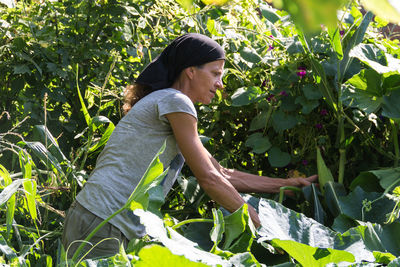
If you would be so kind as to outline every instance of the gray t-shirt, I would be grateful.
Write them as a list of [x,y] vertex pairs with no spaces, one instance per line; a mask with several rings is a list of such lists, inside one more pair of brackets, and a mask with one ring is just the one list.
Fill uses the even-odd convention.
[[[107,144],[97,159],[96,166],[81,192],[76,198],[79,203],[94,214],[105,219],[124,205],[143,175],[151,161],[166,139],[166,148],[160,159],[165,168],[170,167],[167,177],[163,181],[164,195],[170,190],[184,162],[178,147],[169,122],[164,115],[176,112],[188,113],[197,119],[196,109],[191,101],[186,95],[175,89],[169,88],[156,91],[139,100],[127,114],[123,117],[114,130]],[[145,233],[144,228],[139,222],[138,218],[130,211],[124,211],[112,219],[110,223],[117,227],[129,239],[142,237]]]

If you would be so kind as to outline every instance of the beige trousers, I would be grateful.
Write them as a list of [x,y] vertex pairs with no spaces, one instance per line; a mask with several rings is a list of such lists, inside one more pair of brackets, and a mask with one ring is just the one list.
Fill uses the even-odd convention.
[[[103,219],[95,215],[81,205],[76,201],[74,201],[68,211],[64,224],[64,229],[62,239],[63,246],[67,253],[68,258],[72,258],[77,248],[81,245],[83,240],[103,221]],[[90,251],[84,258],[94,258],[114,255],[119,252],[119,249],[121,242],[126,248],[129,241],[118,228],[107,222],[89,241],[92,244],[86,244],[84,248],[81,251],[79,259],[90,250]]]

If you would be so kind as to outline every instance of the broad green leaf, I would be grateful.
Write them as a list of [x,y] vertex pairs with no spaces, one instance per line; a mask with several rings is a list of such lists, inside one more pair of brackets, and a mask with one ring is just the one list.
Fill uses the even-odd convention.
[[296,117],[292,115],[285,113],[280,110],[277,110],[277,111],[273,113],[272,118],[273,126],[276,131],[279,132],[290,129],[297,125],[298,121]]
[[343,213],[340,206],[339,197],[344,196],[346,195],[346,191],[345,187],[341,184],[334,182],[330,181],[326,183],[325,183],[324,187],[325,195],[325,202],[330,211],[334,217],[336,217],[341,214]]
[[138,254],[139,260],[134,262],[134,266],[140,267],[157,266],[161,266],[192,267],[209,266],[200,262],[194,262],[188,259],[183,256],[176,255],[171,252],[168,248],[157,245],[152,245],[144,248],[140,250]]
[[260,154],[265,152],[272,146],[270,142],[268,137],[263,135],[263,134],[258,132],[253,134],[248,137],[245,143],[246,146],[252,148],[252,151],[257,154]]
[[341,60],[343,57],[343,51],[341,41],[340,29],[337,27],[328,27],[329,40],[333,49],[336,53],[337,54],[337,58]]
[[334,179],[332,174],[330,170],[326,165],[324,160],[321,154],[320,148],[318,147],[316,148],[317,152],[317,160],[318,178],[319,184],[322,192],[324,195],[324,187],[326,183],[330,182],[334,182]]
[[385,95],[383,98],[382,111],[382,115],[389,118],[394,119],[400,119],[400,104],[399,106],[400,100],[400,89],[393,91],[391,91],[390,95]]
[[269,5],[265,4],[260,4],[260,8],[262,16],[272,23],[274,24],[276,22],[280,20],[280,16],[276,13],[276,10]]
[[[251,238],[254,237],[254,231],[252,223],[250,217],[248,213],[248,207],[246,203],[242,207],[224,218],[225,224],[225,240],[224,244],[223,249],[233,251],[230,248],[235,240],[239,238],[242,235],[249,237],[247,240],[237,240],[240,242],[236,243],[236,247],[240,247],[243,249],[241,252],[248,250],[251,246],[252,241]],[[241,243],[240,246],[238,243]]]
[[[14,193],[8,200],[7,202],[6,223],[7,226],[6,239],[9,239],[10,234],[13,221],[16,204],[16,198]],[[12,182],[11,176],[7,170],[4,166],[0,164],[0,176],[2,179],[2,186],[6,187],[10,185]],[[0,206],[2,205],[1,201],[1,197],[0,200]]]
[[343,233],[347,232],[350,228],[356,227],[359,225],[356,220],[353,219],[343,214],[341,214],[335,218],[332,226],[330,227],[334,230],[338,232]]
[[245,47],[239,51],[240,54],[243,60],[247,62],[254,63],[260,63],[262,60],[261,56],[259,55],[255,49],[247,47]]
[[[383,198],[379,199],[383,193],[371,192],[367,192],[363,191],[359,186],[347,196],[339,197],[340,209],[342,213],[352,218],[357,220],[373,222],[378,223],[383,223],[387,220],[386,215],[392,211],[395,204],[393,201],[387,198]],[[368,201],[376,201],[372,203],[371,202],[371,206],[363,209],[363,203],[366,203]]]
[[178,176],[178,178],[177,179],[182,189],[183,193],[185,197],[189,202],[190,203],[194,203],[203,192],[202,192],[201,188],[198,183],[196,178],[192,176],[185,178]]
[[333,110],[337,110],[337,101],[335,97],[334,96],[332,88],[328,82],[325,72],[325,71],[322,65],[319,61],[314,58],[311,58],[310,61],[312,65],[312,69],[315,74],[314,78],[316,81],[319,89],[324,98],[324,99],[327,103]]
[[352,57],[357,58],[361,61],[369,66],[378,73],[380,74],[398,70],[395,66],[388,66],[388,63],[386,59],[385,53],[374,45],[372,44],[366,44],[360,43],[350,50],[349,56]]
[[57,142],[53,136],[45,125],[35,125],[34,128],[34,134],[37,134],[38,136],[39,141],[43,144],[47,144],[47,148],[54,157],[60,162],[67,160],[65,156],[62,152]]
[[359,235],[363,240],[367,248],[371,251],[377,251],[381,252],[390,253],[396,256],[396,257],[400,256],[400,222],[395,222],[390,224],[385,225],[366,223],[363,225],[353,228],[346,232],[352,235]]
[[130,196],[124,206],[133,210],[140,208],[146,210],[148,206],[149,202],[149,197],[148,190],[160,184],[162,180],[168,172],[168,169],[164,171],[163,168],[163,164],[158,157],[164,152],[166,145],[165,141],[162,146],[155,156],[138,184],[135,189]]
[[210,232],[210,237],[213,242],[214,242],[214,246],[212,250],[212,251],[216,249],[218,245],[221,241],[224,233],[225,231],[225,225],[223,215],[221,211],[219,210],[213,209],[212,211],[213,213],[214,225]]
[[248,88],[242,87],[236,90],[234,94],[231,96],[232,102],[232,106],[244,106],[257,101],[261,94],[261,89],[258,87],[253,86]]
[[378,16],[382,17],[382,18],[395,24],[399,24],[400,22],[400,7],[398,2],[389,0],[361,0],[361,2],[366,9],[371,11]]
[[82,111],[87,125],[90,127],[91,121],[92,119],[86,107],[86,105],[80,91],[78,80],[78,76],[79,72],[78,70],[78,66],[77,64],[76,73],[76,87],[77,91],[81,106]]
[[339,71],[337,74],[337,79],[339,83],[341,83],[348,69],[351,64],[353,58],[350,55],[350,51],[356,46],[361,43],[364,38],[364,36],[369,25],[373,17],[372,13],[371,12],[367,12],[364,16],[364,17],[361,23],[354,33],[349,42],[343,55],[343,59],[340,62],[340,66]]
[[301,109],[302,114],[308,114],[312,112],[315,108],[319,106],[319,101],[317,100],[308,100],[306,97],[302,96],[298,96],[295,101],[295,104],[301,104],[302,106],[302,111]]
[[[379,181],[379,183],[382,187],[384,189],[388,192],[395,188],[396,186],[400,185],[400,168],[388,168],[390,169],[372,170],[362,173],[355,179],[357,180],[362,178],[369,173],[375,176]],[[353,187],[353,183],[351,187],[352,189]]]
[[17,258],[17,254],[14,252],[13,248],[8,245],[6,241],[2,235],[0,235],[0,251],[1,251],[3,255],[5,255],[10,262],[14,259]]
[[365,246],[364,242],[358,234],[353,235],[347,232],[342,235],[315,221],[300,213],[295,212],[274,201],[266,199],[260,199],[258,207],[258,211],[261,223],[261,227],[258,232],[259,236],[258,242],[275,239],[295,241],[313,247],[328,248],[347,251],[351,253],[355,256],[357,262],[362,260],[371,261],[375,260],[372,254]]
[[38,142],[24,142],[45,165],[49,167],[52,166],[54,169],[54,171],[60,173],[58,174],[63,174],[63,171],[61,166],[57,159],[48,151],[42,143]]
[[229,263],[233,266],[241,266],[246,267],[261,266],[260,264],[255,257],[251,253],[247,252],[243,253],[238,253],[233,256],[229,259]]
[[287,166],[290,162],[291,161],[291,157],[289,153],[281,151],[278,147],[272,147],[268,152],[268,160],[271,166],[274,167],[283,167]]
[[134,214],[140,217],[141,222],[145,227],[147,234],[163,244],[166,247],[175,255],[181,255],[192,261],[197,262],[201,262],[210,265],[215,265],[220,264],[224,266],[228,264],[228,262],[219,256],[202,250],[197,247],[197,244],[187,239],[175,231],[171,229],[164,226],[163,220],[156,215],[150,212],[139,209],[134,210]]
[[322,95],[318,87],[313,84],[305,84],[302,88],[304,95],[308,100],[317,100],[322,98]]
[[1,183],[2,188],[3,186],[5,187],[11,184],[12,182],[11,176],[10,175],[6,168],[4,166],[0,164],[0,177],[1,177],[3,181]]
[[325,266],[330,263],[351,262],[355,261],[354,255],[349,252],[345,251],[328,248],[319,248],[310,246],[290,240],[285,240],[273,239],[271,242],[272,245],[277,246],[281,248],[286,251],[286,252],[303,266],[316,267],[321,266]]
[[31,216],[32,220],[36,220],[37,216],[36,205],[36,194],[37,188],[36,181],[33,179],[27,179],[23,182],[23,186],[27,202],[30,216]]
[[386,265],[390,263],[392,261],[396,259],[397,258],[393,255],[394,254],[381,252],[375,251],[373,253],[376,260],[376,262],[381,263]]
[[382,82],[382,76],[378,73],[375,71],[371,69],[363,69],[360,73],[354,76],[346,82],[352,85],[356,88],[361,92],[361,90],[367,95],[377,97],[382,97],[385,92],[381,86]]
[[253,131],[265,128],[265,127],[267,123],[267,111],[263,110],[265,111],[263,111],[253,118],[251,122],[249,131]]
[[326,219],[326,213],[323,208],[319,199],[320,191],[316,188],[315,184],[310,184],[312,185],[308,186],[302,188],[304,195],[305,199],[312,205],[313,209],[313,218],[318,222],[322,224],[324,224]]
[[280,9],[281,8],[285,10],[290,14],[294,21],[296,25],[305,30],[306,33],[313,33],[320,32],[321,28],[321,24],[331,27],[335,27],[337,20],[336,13],[339,8],[345,3],[341,0],[307,0],[303,1],[297,0],[279,0],[281,1],[274,0],[273,2],[276,7]]
[[108,126],[106,130],[103,134],[99,141],[95,143],[96,144],[91,147],[90,147],[89,151],[90,153],[95,151],[102,147],[106,144],[115,128],[115,125],[110,121]]
[[18,189],[22,184],[25,180],[26,179],[16,179],[18,180],[14,180],[11,184],[4,188],[0,194],[0,207],[5,203],[16,193]]
[[202,249],[206,251],[211,251],[212,248],[214,244],[213,243],[210,238],[210,234],[209,234],[213,226],[213,222],[193,222],[195,223],[190,223],[189,226],[180,230],[183,230],[183,236],[188,239],[198,244],[198,246]]

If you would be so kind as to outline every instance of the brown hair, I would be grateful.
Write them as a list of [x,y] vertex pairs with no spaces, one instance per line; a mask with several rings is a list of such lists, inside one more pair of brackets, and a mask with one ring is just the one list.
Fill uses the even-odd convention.
[[141,84],[133,83],[135,84],[130,84],[125,88],[124,93],[123,104],[122,108],[123,110],[123,114],[126,115],[133,106],[136,103],[142,98],[152,92],[151,88],[147,86]]

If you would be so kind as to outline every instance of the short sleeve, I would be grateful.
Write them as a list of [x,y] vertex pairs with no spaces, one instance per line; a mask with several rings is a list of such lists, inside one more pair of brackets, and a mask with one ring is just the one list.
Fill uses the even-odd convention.
[[192,102],[189,97],[182,93],[176,90],[171,91],[171,93],[167,94],[161,99],[158,102],[158,111],[159,119],[163,121],[166,121],[165,115],[170,113],[181,112],[186,113],[191,115],[197,119],[197,113],[193,103]]

